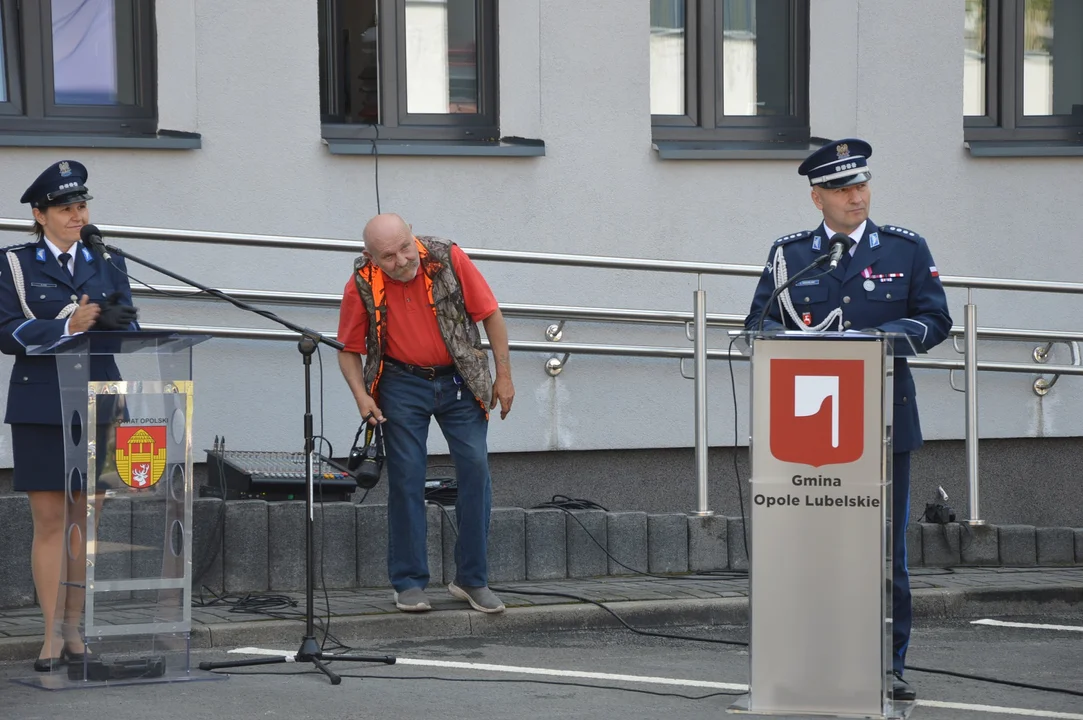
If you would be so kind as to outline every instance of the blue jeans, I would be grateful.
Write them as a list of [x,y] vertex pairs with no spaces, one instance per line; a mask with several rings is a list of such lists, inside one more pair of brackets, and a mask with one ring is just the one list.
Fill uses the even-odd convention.
[[426,380],[386,363],[379,384],[379,405],[386,419],[383,427],[388,475],[388,573],[392,587],[399,592],[412,588],[424,588],[430,580],[427,552],[427,523],[424,495],[427,460],[427,440],[431,418],[435,417],[447,441],[456,472],[457,485],[456,516],[458,532],[455,548],[456,584],[469,587],[487,586],[487,543],[491,505],[491,480],[488,463],[487,439],[488,419],[478,401],[455,374]]
[[893,634],[893,670],[902,675],[912,627],[912,601],[907,561],[906,530],[908,525],[910,506],[910,452],[893,454],[893,507],[892,511],[893,557],[893,582],[892,586],[893,616],[892,630]]

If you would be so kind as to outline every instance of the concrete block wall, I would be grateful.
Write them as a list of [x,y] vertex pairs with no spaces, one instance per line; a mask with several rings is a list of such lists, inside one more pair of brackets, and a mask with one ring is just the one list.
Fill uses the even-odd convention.
[[[555,509],[494,508],[491,518],[489,541],[490,582],[494,583],[632,575],[637,571],[666,574],[748,569],[744,521],[740,518],[690,516],[677,513],[607,512],[600,510],[562,511]],[[301,591],[305,583],[305,527],[303,502],[229,501],[201,498],[194,501],[193,534],[193,590],[197,595],[203,586],[217,593]],[[912,524],[908,529],[908,563],[913,567],[998,566],[1033,567],[1083,566],[1083,529],[1015,525],[971,527],[954,523],[946,525]],[[317,508],[314,533],[317,581],[330,588],[387,587],[387,506],[335,502]],[[33,605],[35,595],[29,562],[32,533],[28,503],[24,495],[0,496],[0,525],[8,530],[6,552],[0,555],[0,608]],[[431,505],[427,509],[430,574],[433,585],[455,580],[455,510]],[[109,501],[105,506],[98,532],[115,547],[127,543],[137,547],[142,536],[159,532],[148,525],[147,510],[136,503]],[[119,578],[132,571],[149,572],[155,558],[130,551],[101,557],[100,572]]]

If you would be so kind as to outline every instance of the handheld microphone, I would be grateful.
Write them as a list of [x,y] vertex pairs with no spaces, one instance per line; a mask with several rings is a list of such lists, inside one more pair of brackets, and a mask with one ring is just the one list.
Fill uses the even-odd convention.
[[851,247],[855,244],[854,240],[850,237],[841,233],[837,233],[830,239],[829,259],[830,257],[829,268],[829,272],[834,270],[839,263],[844,253],[849,251]]
[[87,224],[82,227],[80,233],[81,240],[88,246],[108,261],[111,256],[104,243],[99,229],[94,224]]

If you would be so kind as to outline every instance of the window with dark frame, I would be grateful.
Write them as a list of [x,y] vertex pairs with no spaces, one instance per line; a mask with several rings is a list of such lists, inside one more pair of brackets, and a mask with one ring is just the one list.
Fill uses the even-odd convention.
[[1083,3],[1078,0],[966,0],[964,22],[964,138],[971,142],[1083,143]]
[[0,0],[0,133],[65,134],[100,134],[120,136],[154,135],[157,131],[156,72],[156,39],[152,0]]
[[495,141],[499,136],[497,114],[497,69],[496,0],[319,0],[320,96],[324,139],[386,139],[390,140]]
[[808,82],[809,76],[809,0],[651,0],[650,64],[651,70],[650,98],[654,141],[689,141],[771,143],[802,145],[809,140]]

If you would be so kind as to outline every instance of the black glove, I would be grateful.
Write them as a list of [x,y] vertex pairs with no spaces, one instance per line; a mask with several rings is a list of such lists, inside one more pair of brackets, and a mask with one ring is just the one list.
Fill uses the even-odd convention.
[[130,324],[136,321],[139,311],[133,306],[120,303],[124,297],[122,292],[114,292],[105,302],[94,326],[94,330],[123,330],[128,328]]

